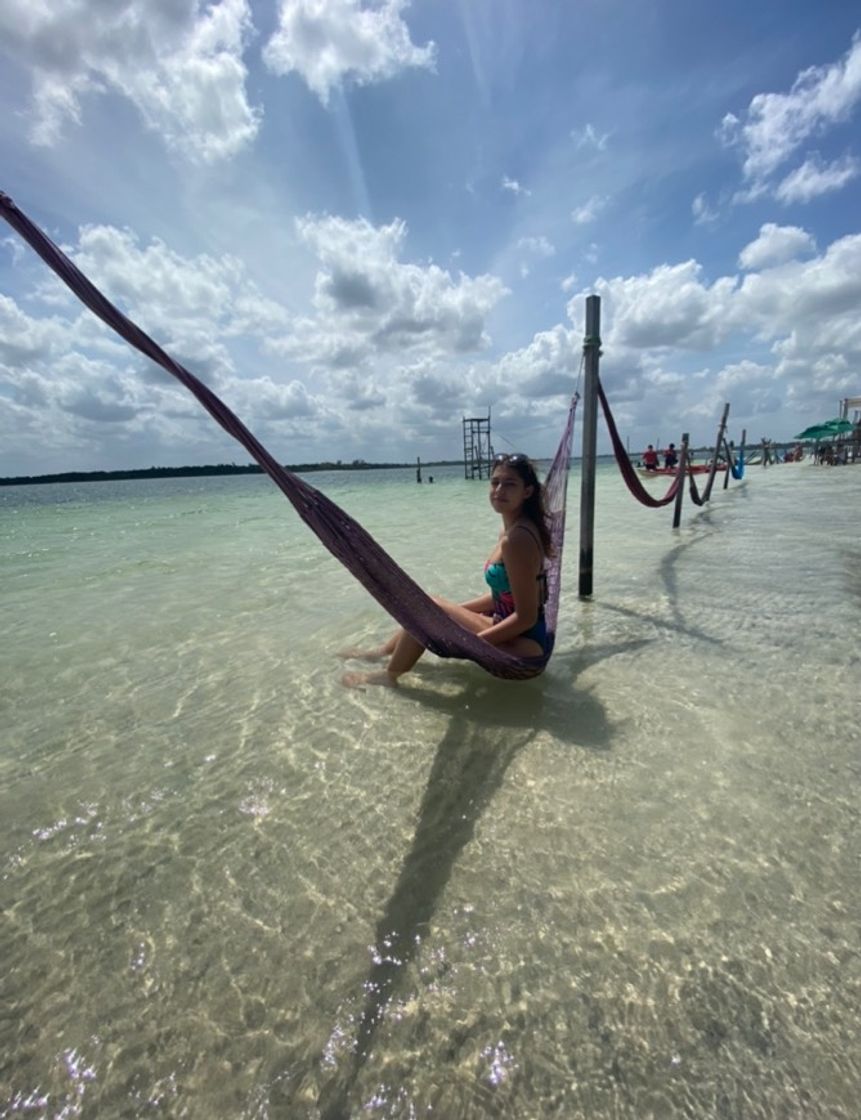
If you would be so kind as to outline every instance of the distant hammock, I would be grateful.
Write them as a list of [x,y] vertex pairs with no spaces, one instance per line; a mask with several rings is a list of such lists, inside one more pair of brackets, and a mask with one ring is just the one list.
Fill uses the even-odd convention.
[[55,244],[1,191],[0,213],[88,308],[135,348],[141,351],[184,385],[223,428],[241,444],[283,492],[308,526],[395,620],[427,648],[439,656],[470,659],[495,676],[510,679],[524,679],[542,672],[553,650],[558,615],[562,548],[565,520],[566,495],[576,401],[572,401],[563,434],[545,483],[546,501],[554,553],[548,564],[548,601],[544,607],[549,641],[546,655],[539,657],[518,657],[494,647],[454,622],[392,559],[360,525],[322,493],[279,464],[248,429],[212,391],[162,349],[149,336],[111,304]]

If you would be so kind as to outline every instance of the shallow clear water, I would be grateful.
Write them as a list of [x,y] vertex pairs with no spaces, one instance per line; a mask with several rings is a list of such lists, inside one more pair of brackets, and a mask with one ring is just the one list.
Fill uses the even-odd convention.
[[[672,532],[671,513],[636,506],[612,468],[599,469],[594,601],[577,600],[578,486],[572,475],[558,651],[542,679],[518,684],[494,680],[472,665],[427,658],[401,689],[343,690],[338,648],[382,639],[389,629],[376,603],[327,555],[265,478],[192,479],[0,489],[0,574],[2,581],[0,840],[0,1117],[394,1118],[855,1118],[861,1092],[859,866],[861,545],[857,534],[861,471],[796,465],[750,472]],[[429,589],[458,599],[475,592],[497,528],[482,486],[440,468],[434,486],[415,486],[412,471],[317,475],[311,479],[347,508]]]

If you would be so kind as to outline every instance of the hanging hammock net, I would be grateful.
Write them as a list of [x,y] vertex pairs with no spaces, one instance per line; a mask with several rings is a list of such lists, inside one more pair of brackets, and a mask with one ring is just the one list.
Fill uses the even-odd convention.
[[470,659],[492,674],[505,679],[526,679],[542,672],[553,650],[559,606],[561,558],[565,524],[566,494],[577,396],[571,403],[560,443],[545,482],[545,501],[552,541],[552,554],[547,567],[548,598],[545,607],[548,641],[546,654],[540,657],[518,657],[490,645],[455,622],[391,558],[365,529],[322,493],[278,463],[249,430],[211,390],[161,348],[148,335],[110,303],[56,245],[7,196],[0,191],[0,214],[74,293],[96,315],[135,348],[147,356],[186,387],[226,432],[237,440],[283,492],[304,521],[338,560],[350,571],[393,618],[428,649],[440,656]]

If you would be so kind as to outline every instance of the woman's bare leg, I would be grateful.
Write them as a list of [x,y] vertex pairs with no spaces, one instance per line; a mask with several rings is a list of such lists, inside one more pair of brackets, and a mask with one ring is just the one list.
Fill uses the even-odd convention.
[[425,651],[425,647],[406,631],[402,630],[398,637],[389,662],[386,668],[386,673],[395,680],[400,676],[412,669]]
[[391,655],[386,669],[377,671],[360,673],[347,673],[343,675],[342,682],[345,686],[353,687],[369,684],[376,684],[388,686],[395,686],[399,677],[412,668],[425,651],[424,646],[404,630],[400,630],[382,650]]
[[[425,647],[416,639],[406,631],[402,629],[395,634],[392,639],[377,651],[375,659],[390,653],[390,660],[385,670],[367,673],[347,673],[342,678],[342,683],[350,688],[367,684],[375,684],[395,686],[400,676],[412,669],[425,651]],[[492,619],[462,606],[443,599],[438,598],[434,600],[454,619],[467,629],[475,633],[479,633],[493,624]]]
[[403,631],[399,630],[383,645],[369,649],[361,647],[348,647],[338,652],[337,656],[344,660],[350,660],[379,661],[391,656],[399,638]]

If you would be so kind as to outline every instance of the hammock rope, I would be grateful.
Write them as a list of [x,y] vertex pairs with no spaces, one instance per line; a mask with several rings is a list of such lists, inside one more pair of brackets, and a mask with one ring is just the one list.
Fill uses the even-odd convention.
[[664,496],[659,499],[652,496],[646,489],[638,477],[623,444],[602,386],[599,380],[597,386],[598,395],[607,424],[616,460],[623,478],[631,494],[642,504],[651,508],[659,508],[667,505],[674,500],[682,482],[682,476],[677,474]]
[[328,549],[345,566],[392,617],[428,649],[440,656],[472,660],[493,675],[507,679],[526,679],[542,672],[553,650],[558,614],[567,486],[577,397],[573,398],[560,442],[545,483],[547,512],[553,548],[547,567],[548,599],[545,608],[548,637],[548,652],[542,657],[520,658],[488,644],[456,623],[395,562],[362,526],[315,488],[279,464],[235,414],[212,391],[158,345],[149,335],[117,309],[47,236],[1,191],[0,214],[95,315],[187,388],[224,430],[240,443],[282,491],[302,519]]

